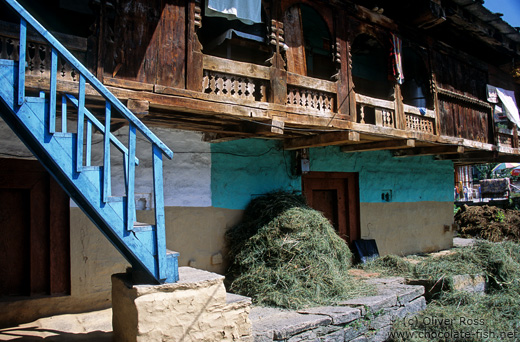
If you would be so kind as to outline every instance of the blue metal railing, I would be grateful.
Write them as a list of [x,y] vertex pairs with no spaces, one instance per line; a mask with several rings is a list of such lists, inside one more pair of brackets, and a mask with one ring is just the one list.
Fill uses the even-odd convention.
[[[126,201],[125,226],[127,230],[132,230],[135,220],[135,168],[138,163],[136,156],[136,134],[138,130],[151,144],[153,159],[153,185],[155,212],[157,263],[158,274],[154,275],[159,280],[166,278],[165,262],[166,255],[163,180],[163,164],[162,155],[173,158],[173,152],[152,132],[124,105],[46,29],[37,21],[19,4],[14,0],[3,0],[17,12],[20,17],[20,38],[18,79],[17,90],[17,102],[19,106],[23,105],[25,98],[25,79],[27,40],[27,25],[31,27],[45,39],[51,47],[51,68],[50,72],[48,130],[51,134],[56,132],[58,58],[61,57],[71,65],[79,75],[78,98],[71,94],[63,94],[61,106],[61,129],[62,133],[67,133],[67,103],[71,102],[77,110],[77,145],[75,170],[80,173],[84,167],[91,165],[91,158],[92,136],[93,127],[104,135],[103,142],[103,187],[100,191],[103,202],[107,202],[111,196],[111,163],[110,146],[113,145],[122,153],[125,172],[125,185]],[[86,102],[85,98],[87,85],[90,85],[105,102],[104,114],[105,118],[104,123],[100,122],[86,107]],[[110,132],[110,125],[114,110],[129,123],[129,135],[127,147]]]

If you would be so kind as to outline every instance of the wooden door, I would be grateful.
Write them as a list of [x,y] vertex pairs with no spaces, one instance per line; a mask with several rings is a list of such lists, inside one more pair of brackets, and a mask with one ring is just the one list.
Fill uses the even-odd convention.
[[55,181],[37,161],[9,159],[0,159],[0,299],[17,297],[70,294],[70,259],[69,216],[69,198]]
[[329,220],[340,236],[350,244],[355,240],[360,238],[359,211],[359,197],[358,174],[354,173],[311,172],[302,177],[303,185],[303,192],[309,205],[313,208],[323,213]]

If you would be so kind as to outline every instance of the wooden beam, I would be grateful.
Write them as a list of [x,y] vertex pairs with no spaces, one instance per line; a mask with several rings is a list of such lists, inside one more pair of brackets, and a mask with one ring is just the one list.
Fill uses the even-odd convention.
[[254,132],[265,135],[271,135],[275,136],[284,134],[284,121],[279,118],[274,118],[271,120],[269,120],[265,122],[259,123],[256,124]]
[[359,133],[352,131],[344,131],[340,132],[336,132],[324,133],[307,137],[302,137],[290,139],[286,139],[284,142],[284,149],[289,150],[293,150],[305,148],[326,146],[335,145],[341,145],[346,144],[350,142],[356,142],[360,140],[360,136]]
[[205,142],[215,143],[224,142],[235,140],[243,138],[243,137],[219,133],[211,132],[205,132],[207,133],[203,133],[202,140]]
[[150,102],[145,100],[142,100],[128,99],[127,104],[128,109],[137,116],[140,117],[144,116],[148,114],[149,114]]
[[408,149],[398,150],[393,152],[394,157],[404,157],[424,155],[432,155],[455,154],[459,154],[464,153],[464,146],[435,146],[433,147],[421,147]]
[[444,155],[439,156],[439,159],[446,160],[450,160],[457,164],[458,163],[464,163],[468,164],[471,163],[475,164],[480,163],[484,163],[499,162],[497,163],[506,162],[520,162],[520,155],[510,155],[498,154],[497,152],[479,151],[475,151],[473,152],[467,152],[462,154]]
[[406,148],[411,148],[415,147],[415,139],[400,139],[398,140],[391,140],[376,142],[367,143],[359,144],[355,144],[341,147],[341,151],[344,152],[373,151],[378,150],[388,150]]

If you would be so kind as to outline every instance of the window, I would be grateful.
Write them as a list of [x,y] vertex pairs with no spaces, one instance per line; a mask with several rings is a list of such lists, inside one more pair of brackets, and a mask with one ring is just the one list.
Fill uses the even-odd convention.
[[[266,40],[267,35],[266,20],[266,15],[262,8],[260,0],[250,0],[238,2],[233,2],[237,15],[232,15],[213,10],[207,0],[205,0],[204,13],[201,29],[198,32],[199,38],[203,48],[203,52],[207,54],[230,59],[258,64],[264,64],[266,60],[270,57],[270,50]],[[251,12],[251,6],[257,8],[260,13],[255,14]],[[223,1],[218,3],[223,6],[227,3]],[[246,15],[239,15],[243,11]],[[240,6],[244,6],[243,10]]]
[[332,75],[336,73],[336,67],[333,62],[332,53],[332,45],[333,40],[327,24],[322,17],[315,9],[308,5],[304,4],[299,4],[291,7],[286,11],[284,21],[285,40],[288,46],[287,59],[287,71],[302,75],[329,80]]
[[424,61],[416,50],[410,47],[403,47],[403,54],[404,83],[401,87],[403,99],[404,103],[412,106],[433,109],[433,101],[430,90],[430,76],[426,67]]
[[388,70],[389,58],[388,50],[383,47],[375,38],[367,34],[360,34],[354,41],[351,48],[352,60],[352,74],[356,92],[365,95],[382,99],[392,99],[394,94],[392,82],[389,81],[389,74]]

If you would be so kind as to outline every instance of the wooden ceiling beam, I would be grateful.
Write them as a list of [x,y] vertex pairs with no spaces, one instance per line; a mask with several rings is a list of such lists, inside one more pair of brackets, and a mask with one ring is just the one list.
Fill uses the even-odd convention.
[[360,137],[359,133],[352,131],[343,131],[339,132],[331,132],[323,133],[306,137],[301,137],[290,139],[285,139],[284,144],[284,149],[289,150],[293,150],[305,148],[318,147],[334,145],[342,145],[346,144],[350,142],[355,142],[360,141]]
[[341,151],[349,153],[350,152],[373,151],[378,150],[388,150],[408,148],[415,148],[415,139],[399,139],[397,140],[391,140],[376,142],[357,144],[349,145],[341,147]]
[[438,158],[442,160],[450,160],[457,164],[462,164],[460,163],[468,164],[489,163],[496,162],[494,163],[509,162],[520,162],[520,155],[513,155],[499,154],[495,151],[476,151],[472,152],[467,152],[462,154],[440,155]]
[[418,156],[435,155],[456,154],[460,154],[464,153],[464,146],[434,146],[432,147],[420,147],[407,149],[397,150],[393,152],[394,157],[403,157]]

